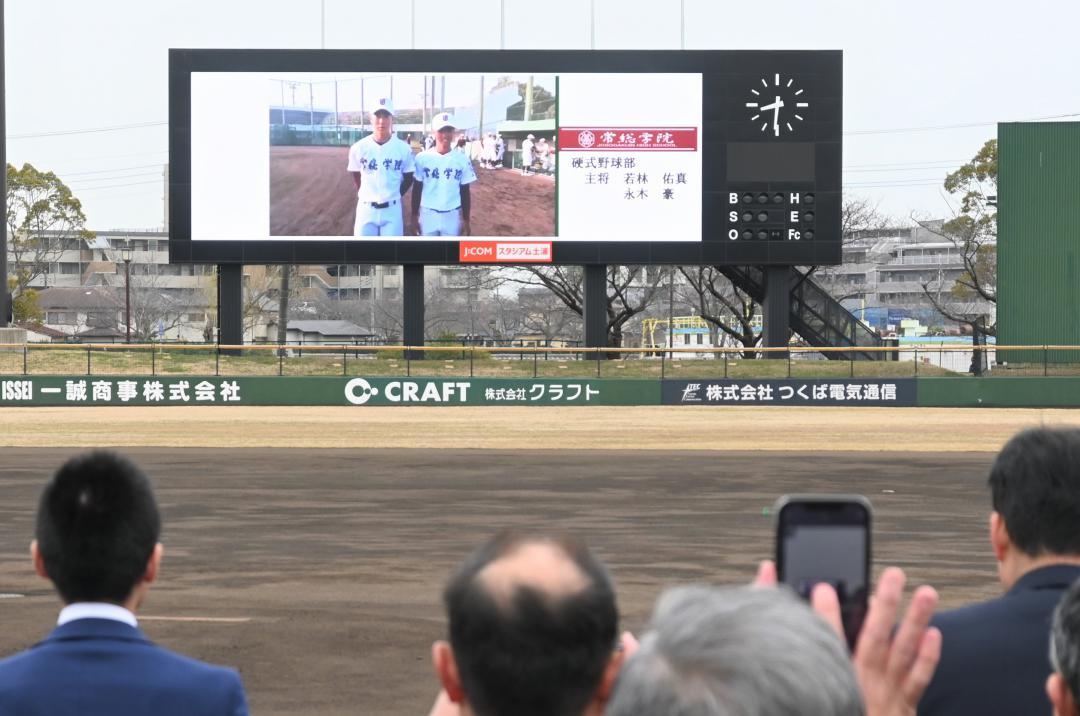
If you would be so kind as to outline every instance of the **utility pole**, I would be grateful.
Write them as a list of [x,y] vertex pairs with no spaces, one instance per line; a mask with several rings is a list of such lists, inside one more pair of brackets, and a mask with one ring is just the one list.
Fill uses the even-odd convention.
[[4,1],[0,0],[0,165],[5,171],[0,172],[0,329],[9,326],[8,314],[12,312],[11,298],[8,291],[8,250],[6,190],[6,102],[5,75],[4,10]]

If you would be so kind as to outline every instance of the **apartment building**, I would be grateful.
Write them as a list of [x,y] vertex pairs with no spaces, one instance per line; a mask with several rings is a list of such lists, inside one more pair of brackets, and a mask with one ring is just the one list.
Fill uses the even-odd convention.
[[[889,325],[898,326],[900,319],[917,319],[922,325],[957,330],[955,324],[950,324],[934,307],[924,288],[928,284],[932,290],[939,287],[944,300],[953,301],[949,290],[965,271],[960,247],[940,235],[942,221],[938,220],[924,226],[886,229],[858,233],[845,239],[842,265],[819,269],[813,277],[846,307],[873,327],[885,331]],[[983,300],[972,300],[949,308],[966,313],[986,315],[992,323],[995,310],[994,304]]]

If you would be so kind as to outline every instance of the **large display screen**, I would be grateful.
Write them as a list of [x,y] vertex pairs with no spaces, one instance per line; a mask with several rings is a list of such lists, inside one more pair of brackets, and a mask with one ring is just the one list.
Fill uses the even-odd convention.
[[439,263],[835,263],[839,261],[841,57],[839,52],[281,51],[173,50],[170,54],[170,257],[182,262]]

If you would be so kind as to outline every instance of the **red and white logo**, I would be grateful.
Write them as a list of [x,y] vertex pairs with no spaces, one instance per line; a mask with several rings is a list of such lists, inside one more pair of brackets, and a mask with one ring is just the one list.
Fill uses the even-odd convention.
[[560,127],[558,135],[558,146],[560,151],[616,151],[620,152],[635,151],[697,151],[699,143],[698,138],[698,129],[694,127],[597,127]]
[[552,242],[507,241],[505,242],[497,241],[479,242],[475,241],[461,241],[459,245],[459,261],[463,263],[550,263],[552,259]]

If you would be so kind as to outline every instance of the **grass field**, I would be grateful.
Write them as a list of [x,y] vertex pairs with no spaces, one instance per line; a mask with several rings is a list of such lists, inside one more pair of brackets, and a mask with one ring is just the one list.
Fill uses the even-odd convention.
[[239,376],[272,375],[304,376],[339,375],[440,377],[571,378],[593,377],[635,379],[685,378],[689,379],[732,378],[888,378],[963,375],[934,366],[910,361],[838,361],[801,359],[744,359],[736,356],[714,359],[627,358],[594,360],[573,352],[501,352],[493,357],[488,351],[449,350],[430,351],[425,360],[406,360],[400,351],[386,351],[375,354],[359,350],[344,353],[294,349],[281,356],[272,350],[245,350],[239,355],[215,351],[213,347],[169,347],[143,348],[66,346],[0,351],[0,375],[226,375]]

